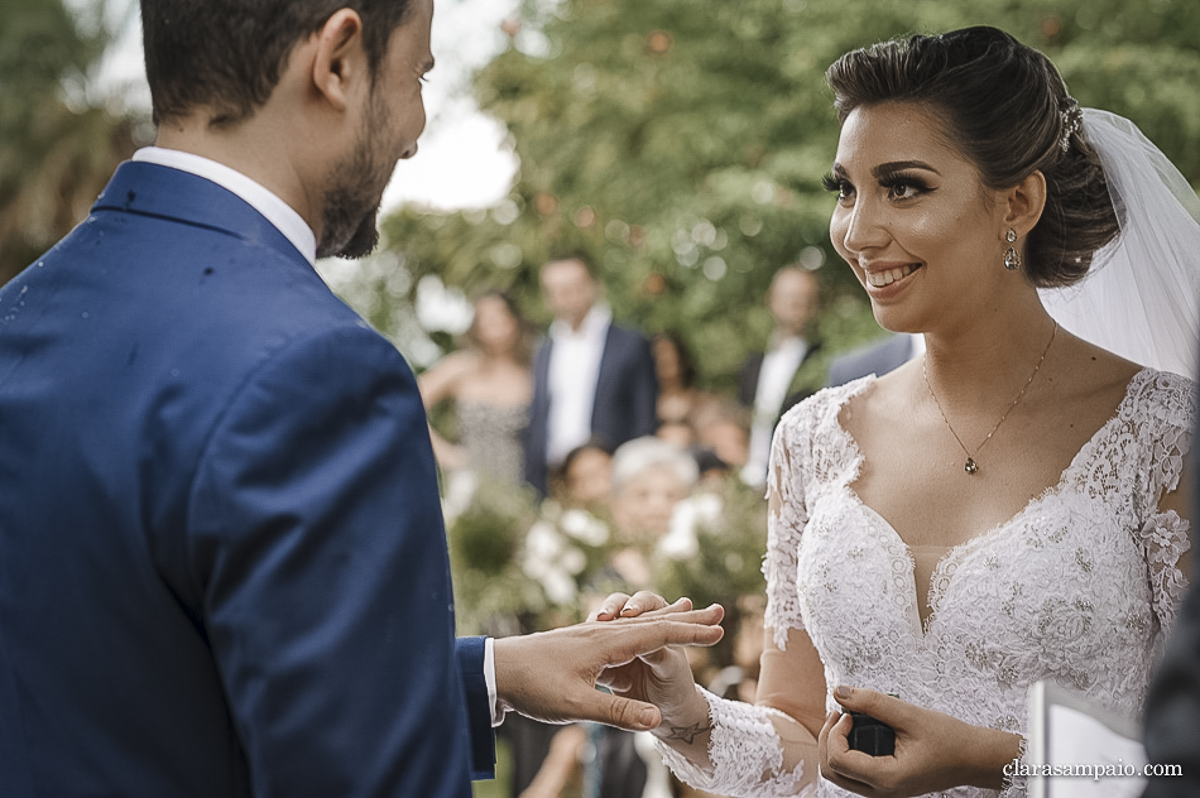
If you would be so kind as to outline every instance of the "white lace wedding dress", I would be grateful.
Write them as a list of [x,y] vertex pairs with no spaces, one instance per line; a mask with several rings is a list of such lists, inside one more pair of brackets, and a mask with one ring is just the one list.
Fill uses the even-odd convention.
[[[1137,717],[1162,640],[1169,631],[1187,583],[1175,564],[1188,547],[1188,523],[1173,512],[1159,513],[1158,496],[1176,486],[1190,440],[1193,418],[1193,383],[1175,375],[1146,369],[1134,376],[1116,413],[1081,449],[1056,484],[1005,523],[950,550],[933,571],[927,623],[920,622],[910,550],[893,529],[852,492],[863,457],[837,418],[844,404],[871,386],[873,376],[817,394],[784,417],[776,436],[773,462],[792,465],[772,485],[784,501],[780,516],[772,519],[764,571],[768,580],[767,621],[781,650],[791,629],[806,629],[824,662],[826,684],[870,687],[957,717],[968,723],[1025,734],[1026,689],[1041,678],[1055,681],[1124,716]],[[708,696],[715,726],[709,749],[715,772],[705,774],[665,747],[663,755],[684,781],[717,794],[760,797],[797,794],[801,773],[784,771],[781,745],[766,710]],[[950,796],[995,796],[995,791],[964,787],[943,794]],[[823,779],[815,791],[822,796],[849,795]],[[1007,787],[1005,796],[1024,795],[1023,784]]]

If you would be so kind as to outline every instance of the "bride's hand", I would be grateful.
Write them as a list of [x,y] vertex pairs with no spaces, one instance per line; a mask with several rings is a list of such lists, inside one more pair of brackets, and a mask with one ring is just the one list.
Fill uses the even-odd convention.
[[[964,784],[997,790],[1003,786],[1003,766],[1020,755],[1019,738],[1014,734],[971,725],[943,713],[917,706],[879,692],[862,688],[838,687],[834,697],[847,713],[831,712],[818,736],[821,775],[843,789],[875,798],[898,798],[945,790]],[[850,711],[863,712],[890,726],[895,732],[895,755],[878,757],[850,749],[848,736],[852,726]]]
[[609,621],[621,617],[636,617],[645,614],[660,611],[664,614],[691,610],[692,600],[684,597],[669,605],[665,598],[651,591],[643,590],[637,592],[632,596],[618,591],[608,595],[595,610],[588,615],[587,621]]
[[[659,707],[663,723],[653,732],[658,736],[669,739],[688,731],[690,736],[708,727],[708,704],[698,695],[689,662],[681,647],[670,646],[616,668],[606,669],[597,681],[619,695],[651,703]],[[693,609],[691,600],[685,597],[669,605],[663,597],[649,591],[639,591],[632,596],[622,593],[611,593],[589,617],[589,621],[618,621],[629,618],[665,616]]]

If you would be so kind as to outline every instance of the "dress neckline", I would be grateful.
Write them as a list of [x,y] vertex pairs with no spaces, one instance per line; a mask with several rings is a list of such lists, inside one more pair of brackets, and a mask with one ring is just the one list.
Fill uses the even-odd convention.
[[500,403],[490,402],[478,399],[457,399],[456,401],[459,407],[466,406],[473,408],[480,408],[493,409],[499,412],[527,411],[532,402],[528,400],[512,403]]
[[910,607],[913,622],[921,637],[927,636],[936,620],[942,595],[955,572],[947,572],[951,565],[961,562],[965,557],[999,537],[1054,495],[1060,494],[1072,475],[1128,412],[1128,408],[1140,392],[1142,383],[1153,376],[1154,370],[1144,366],[1130,378],[1120,401],[1112,414],[1080,447],[1054,483],[1030,498],[1022,508],[1009,518],[952,546],[948,546],[932,570],[927,598],[929,613],[922,622],[918,604],[913,549],[885,517],[863,501],[851,486],[857,479],[865,459],[857,442],[840,421],[841,412],[850,401],[870,388],[877,379],[873,374],[863,378],[857,383],[851,383],[848,390],[841,396],[832,416],[834,434],[841,436],[850,455],[850,463],[839,486],[852,505],[858,507],[902,548],[913,576]]

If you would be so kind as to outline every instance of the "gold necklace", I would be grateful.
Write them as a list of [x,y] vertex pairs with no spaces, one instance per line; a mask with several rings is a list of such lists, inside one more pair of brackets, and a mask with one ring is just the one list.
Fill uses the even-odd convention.
[[[975,453],[981,451],[1008,416],[1021,400],[1040,369],[1055,338],[1058,326],[1055,320],[1051,336],[1032,373],[1015,398],[980,444],[975,447]],[[969,475],[973,475],[978,472],[979,468],[974,456],[954,430],[933,390],[928,377],[925,357],[922,361],[922,373],[929,393],[940,413],[944,422],[954,438],[967,456],[964,467],[965,472]]]

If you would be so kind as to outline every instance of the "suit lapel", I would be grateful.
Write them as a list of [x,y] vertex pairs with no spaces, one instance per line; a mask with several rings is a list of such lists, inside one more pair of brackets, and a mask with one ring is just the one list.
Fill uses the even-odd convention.
[[818,361],[818,356],[821,349],[820,341],[814,341],[809,344],[801,361],[793,375],[788,390],[788,395],[804,392],[811,393],[823,386],[824,375],[819,375],[820,383],[814,388],[812,384],[812,371]]
[[553,344],[553,340],[547,336],[537,351],[534,362],[534,413],[540,413],[543,406],[548,406],[549,386],[549,366]]
[[598,369],[597,390],[609,380],[615,363],[619,362],[621,353],[619,351],[621,340],[616,328],[610,322],[605,334],[605,340]]

